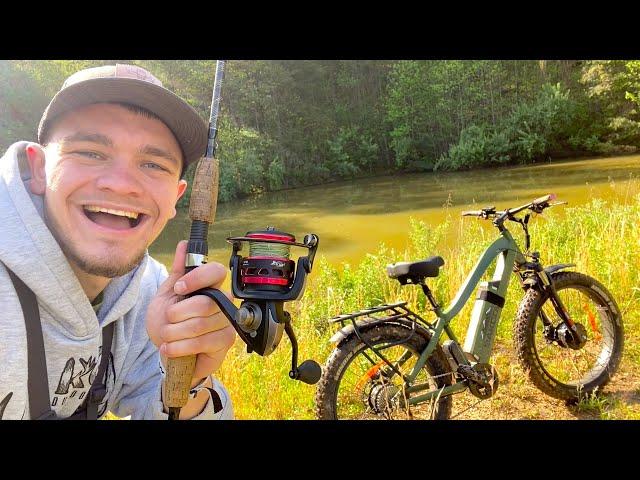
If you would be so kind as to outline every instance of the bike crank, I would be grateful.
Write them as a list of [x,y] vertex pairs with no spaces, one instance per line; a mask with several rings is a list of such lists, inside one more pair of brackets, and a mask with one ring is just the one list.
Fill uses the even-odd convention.
[[495,393],[499,385],[498,375],[496,370],[492,365],[485,363],[477,363],[472,366],[464,365],[460,365],[458,368],[458,372],[464,376],[468,381],[470,392],[475,396],[483,400],[492,397]]

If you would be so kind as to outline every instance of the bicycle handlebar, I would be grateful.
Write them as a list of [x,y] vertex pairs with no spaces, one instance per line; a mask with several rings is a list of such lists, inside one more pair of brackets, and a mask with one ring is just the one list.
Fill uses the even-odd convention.
[[552,206],[561,204],[565,204],[568,202],[561,202],[550,204],[549,202],[556,198],[556,194],[550,194],[536,198],[530,203],[502,211],[496,211],[494,206],[484,208],[479,210],[462,211],[461,216],[473,216],[483,218],[483,219],[496,218],[503,220],[508,218],[515,214],[520,212],[526,209],[530,209],[536,213],[542,213],[543,210]]

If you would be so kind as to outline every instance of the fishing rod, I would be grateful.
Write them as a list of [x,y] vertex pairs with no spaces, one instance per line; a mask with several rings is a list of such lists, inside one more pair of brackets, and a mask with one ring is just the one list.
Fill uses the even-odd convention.
[[[273,352],[279,343],[284,330],[292,345],[292,366],[289,377],[313,385],[320,379],[321,369],[317,362],[309,359],[297,365],[298,345],[291,323],[291,315],[283,309],[284,302],[299,299],[303,293],[307,276],[311,271],[319,240],[316,234],[306,234],[302,243],[298,243],[292,235],[268,226],[266,230],[249,232],[243,237],[230,237],[226,239],[233,247],[230,263],[233,296],[244,301],[238,309],[219,289],[203,289],[186,296],[204,295],[214,300],[247,346],[247,353],[254,352],[265,357]],[[188,272],[207,262],[208,249],[207,238],[209,226],[214,221],[217,205],[219,174],[219,161],[215,158],[218,114],[220,110],[220,92],[224,74],[225,60],[217,60],[206,152],[196,167],[190,201],[189,212],[191,226],[185,268]],[[181,409],[187,402],[196,362],[196,355],[168,359],[164,393],[164,401],[169,411],[169,420],[178,420]],[[296,265],[290,258],[290,250],[293,246],[309,249],[308,255],[299,257]],[[243,243],[249,243],[249,253],[247,257],[239,256]]]

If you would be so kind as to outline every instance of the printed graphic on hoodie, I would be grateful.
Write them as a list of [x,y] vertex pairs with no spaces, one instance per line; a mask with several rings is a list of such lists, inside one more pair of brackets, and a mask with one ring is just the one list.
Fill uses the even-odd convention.
[[[56,406],[60,400],[63,406],[67,399],[75,397],[79,390],[91,386],[97,374],[97,365],[99,365],[101,358],[101,353],[97,360],[91,355],[88,360],[80,358],[79,362],[82,367],[80,371],[74,372],[75,358],[69,358],[61,375],[51,406]],[[110,352],[106,375],[106,385],[115,383],[115,372],[113,364],[113,354]],[[10,391],[0,402],[0,420],[2,420],[6,408],[14,393]],[[107,406],[106,401],[98,415],[102,416],[105,412]],[[78,398],[82,400],[89,390],[86,390],[81,392]]]
[[2,420],[6,407],[10,400],[13,395],[13,392],[9,392],[5,397],[0,403],[0,420]]
[[[73,398],[79,393],[78,399],[82,400],[88,392],[88,389],[93,383],[97,374],[102,355],[102,347],[100,347],[100,355],[96,358],[90,355],[88,359],[80,357],[77,363],[74,357],[70,357],[66,362],[50,405],[54,407],[59,404],[64,405],[68,398]],[[115,383],[115,371],[113,365],[113,354],[110,352],[106,375],[106,385]]]

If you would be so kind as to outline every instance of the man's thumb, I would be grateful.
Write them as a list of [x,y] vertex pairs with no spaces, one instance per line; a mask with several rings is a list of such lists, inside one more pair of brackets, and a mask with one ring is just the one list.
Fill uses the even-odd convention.
[[186,240],[182,240],[177,245],[171,270],[168,277],[159,288],[158,294],[164,294],[169,292],[173,292],[174,285],[178,279],[182,277],[185,273],[185,267],[187,246],[188,242]]

